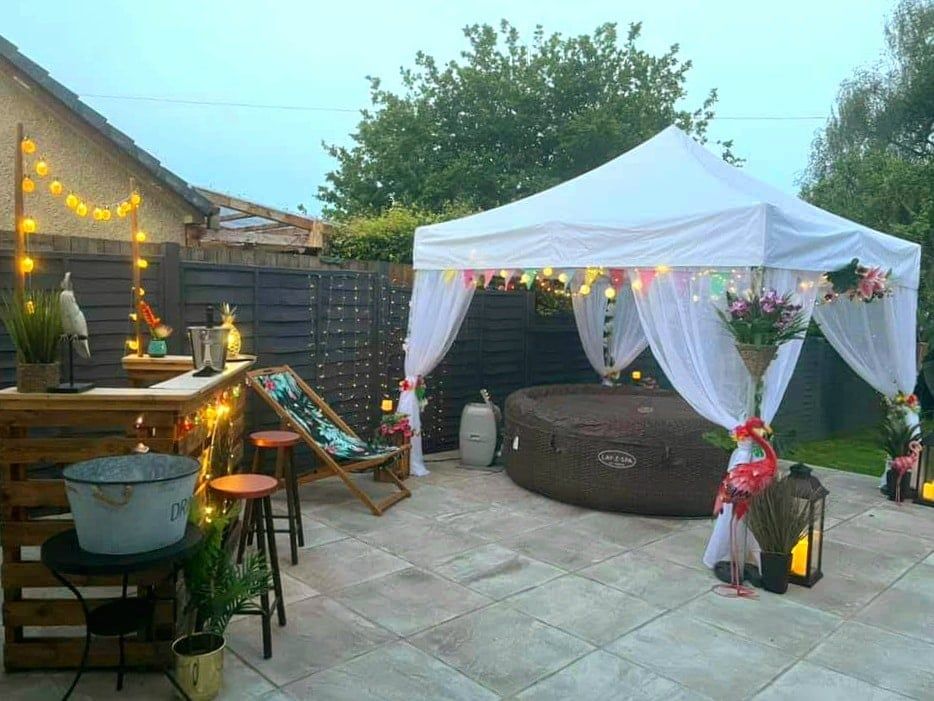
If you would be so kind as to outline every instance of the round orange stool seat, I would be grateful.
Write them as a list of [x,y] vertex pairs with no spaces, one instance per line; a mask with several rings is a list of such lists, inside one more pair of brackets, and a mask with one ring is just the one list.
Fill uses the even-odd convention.
[[249,439],[254,446],[262,448],[282,448],[295,446],[301,441],[301,437],[294,432],[281,430],[259,431],[250,434]]
[[230,499],[257,499],[265,497],[277,491],[279,487],[279,482],[276,478],[262,474],[247,473],[228,475],[211,480],[210,488],[221,496]]

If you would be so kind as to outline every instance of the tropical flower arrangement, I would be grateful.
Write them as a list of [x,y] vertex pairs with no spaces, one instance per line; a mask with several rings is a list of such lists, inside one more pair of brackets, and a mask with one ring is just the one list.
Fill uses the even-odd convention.
[[749,292],[741,296],[731,292],[726,293],[727,311],[716,310],[728,331],[732,334],[737,344],[759,346],[777,346],[789,341],[803,337],[807,329],[807,323],[801,305],[793,304],[791,294],[780,295],[774,288],[762,293]]
[[172,334],[173,330],[170,326],[163,324],[160,318],[155,313],[151,306],[143,300],[140,304],[139,311],[143,319],[150,331],[151,338],[157,340],[165,340]]
[[920,410],[920,406],[918,398],[914,393],[906,394],[903,392],[899,391],[892,400],[889,400],[890,405],[903,411],[917,414]]
[[848,265],[838,270],[827,273],[826,278],[830,285],[830,290],[824,294],[824,301],[832,301],[842,294],[852,300],[857,300],[867,302],[883,298],[892,291],[888,279],[892,270],[884,271],[878,267],[870,267],[861,265],[858,259],[854,257]]
[[891,410],[886,413],[881,428],[884,449],[889,458],[888,462],[889,468],[886,477],[886,488],[890,498],[898,502],[902,501],[903,493],[910,488],[910,478],[908,473],[917,466],[922,447],[920,439],[921,433],[920,428],[917,424],[911,425],[907,422],[903,411]]
[[404,413],[393,413],[384,415],[381,419],[378,429],[379,436],[388,437],[400,433],[407,439],[413,435],[413,431],[410,424],[408,415]]
[[409,391],[414,391],[420,409],[424,410],[428,403],[426,393],[426,385],[422,376],[418,376],[414,383],[407,378],[399,382],[400,390],[404,392]]

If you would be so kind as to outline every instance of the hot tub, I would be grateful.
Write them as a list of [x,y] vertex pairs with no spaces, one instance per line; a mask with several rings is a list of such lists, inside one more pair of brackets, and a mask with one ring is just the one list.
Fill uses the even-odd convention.
[[506,401],[503,453],[507,473],[518,485],[560,501],[597,509],[660,516],[709,516],[728,458],[724,451],[705,442],[700,436],[716,427],[700,416],[674,392],[630,387],[605,387],[598,385],[553,385],[522,389],[510,395]]

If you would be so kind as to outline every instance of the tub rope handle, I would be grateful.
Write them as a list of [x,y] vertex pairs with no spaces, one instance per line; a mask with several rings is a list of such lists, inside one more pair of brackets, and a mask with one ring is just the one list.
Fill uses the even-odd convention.
[[114,507],[122,507],[129,503],[132,496],[133,490],[132,485],[123,485],[122,492],[122,501],[111,497],[104,493],[100,486],[94,485],[91,490],[92,496],[96,499]]

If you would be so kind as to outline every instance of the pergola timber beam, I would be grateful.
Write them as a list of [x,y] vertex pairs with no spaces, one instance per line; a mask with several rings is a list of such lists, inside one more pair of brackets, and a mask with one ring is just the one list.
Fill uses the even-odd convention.
[[202,188],[195,188],[199,193],[216,205],[221,206],[247,214],[277,221],[310,231],[316,230],[321,226],[321,222],[315,219],[304,217],[280,210],[251,202],[225,194]]

